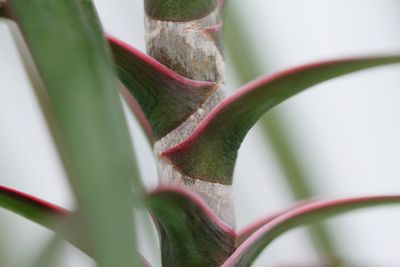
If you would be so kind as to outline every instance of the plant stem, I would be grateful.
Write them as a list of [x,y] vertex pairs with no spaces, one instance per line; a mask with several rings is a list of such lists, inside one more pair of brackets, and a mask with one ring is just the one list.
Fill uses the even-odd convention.
[[[291,138],[286,129],[284,120],[280,113],[276,111],[270,111],[261,119],[260,124],[265,139],[269,141],[285,175],[286,181],[295,199],[299,200],[303,199],[307,199],[315,196],[315,191],[310,184],[306,177],[304,167],[296,156],[295,149],[291,144],[290,140]],[[245,83],[253,79],[262,74],[262,65],[258,56],[255,55],[254,50],[251,46],[251,40],[240,22],[240,16],[232,3],[226,18],[227,21],[226,26],[225,37],[228,53],[232,61],[236,76],[241,83]],[[336,267],[341,265],[336,247],[329,231],[323,224],[318,224],[309,228],[309,231],[315,247],[322,255],[330,265]]]
[[[161,21],[147,16],[145,20],[146,30],[146,44],[149,55],[153,57],[176,72],[188,78],[197,80],[214,82],[223,85],[224,79],[224,61],[217,43],[207,31],[208,28],[216,26],[220,21],[220,10],[218,6],[215,11],[202,18],[184,22]],[[175,168],[159,157],[162,152],[178,144],[188,137],[199,123],[211,110],[216,105],[223,99],[224,95],[220,87],[194,114],[174,130],[156,142],[154,148],[157,159],[159,178],[160,184],[174,184],[183,186],[193,191],[202,197],[216,214],[220,218],[229,225],[234,226],[234,212],[233,205],[232,186],[198,180],[181,174]]]

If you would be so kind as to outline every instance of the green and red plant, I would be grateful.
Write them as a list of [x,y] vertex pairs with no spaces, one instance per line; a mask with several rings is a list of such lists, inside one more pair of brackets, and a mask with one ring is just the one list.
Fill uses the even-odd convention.
[[[250,266],[259,254],[275,239],[294,227],[317,222],[330,217],[362,208],[400,203],[400,195],[356,197],[329,201],[309,201],[267,218],[236,232],[229,207],[231,199],[223,199],[224,194],[229,195],[238,150],[247,133],[263,114],[287,99],[319,83],[360,70],[400,62],[400,55],[332,60],[305,65],[252,81],[224,100],[219,101],[221,86],[223,81],[215,55],[209,57],[196,73],[186,68],[185,63],[172,60],[168,51],[158,49],[156,39],[150,49],[159,61],[113,37],[103,34],[90,0],[62,0],[56,1],[34,0],[8,0],[3,5],[1,14],[16,21],[24,37],[46,90],[52,112],[53,129],[78,203],[78,209],[72,212],[10,188],[0,186],[0,206],[23,216],[52,230],[93,258],[102,267],[150,265],[136,251],[134,224],[132,218],[133,203],[137,206],[144,205],[152,215],[160,237],[163,266]],[[219,15],[224,1],[144,0],[148,22],[179,31],[180,23],[194,22],[193,38],[204,38],[217,54],[221,45],[218,34],[222,25]],[[155,192],[147,193],[139,178],[126,124],[119,99],[119,92],[123,95],[145,131],[150,144],[155,147],[156,161],[161,165],[159,173],[164,181]],[[189,121],[191,125],[184,128],[182,135],[176,130]],[[217,99],[216,103],[208,105],[213,96]],[[192,79],[199,76],[209,77],[201,80]],[[180,180],[174,184],[170,177]],[[213,192],[203,192],[213,187]],[[190,47],[201,50],[202,46]],[[121,83],[118,88],[117,76]]]

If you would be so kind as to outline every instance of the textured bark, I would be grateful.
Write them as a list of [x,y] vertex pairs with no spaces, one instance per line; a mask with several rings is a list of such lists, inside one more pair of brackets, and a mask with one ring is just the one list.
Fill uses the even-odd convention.
[[187,22],[180,22],[162,21],[147,17],[145,21],[146,31],[146,44],[149,55],[178,73],[190,79],[215,82],[220,84],[218,91],[211,96],[201,108],[175,129],[155,143],[154,150],[157,160],[159,180],[160,184],[175,184],[183,186],[200,195],[207,203],[217,216],[230,226],[234,227],[234,215],[232,186],[203,181],[183,175],[167,162],[159,157],[162,152],[178,144],[188,137],[203,118],[225,97],[222,88],[224,80],[224,70],[225,66],[222,54],[218,46],[218,41],[213,33],[213,28],[220,24],[219,8],[204,18]]

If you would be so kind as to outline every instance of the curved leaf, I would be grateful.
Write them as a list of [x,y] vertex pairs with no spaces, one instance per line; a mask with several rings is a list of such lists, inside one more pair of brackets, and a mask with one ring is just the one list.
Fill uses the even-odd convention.
[[400,62],[400,55],[391,56],[337,60],[311,64],[291,69],[269,76],[260,78],[246,85],[235,94],[222,102],[211,112],[185,141],[163,153],[162,156],[188,177],[224,184],[231,184],[234,167],[239,147],[249,130],[264,113],[288,98],[312,86],[327,80],[356,71],[382,65]]
[[[216,9],[217,5],[217,0],[155,0],[145,0],[144,2],[146,14],[150,17],[154,19],[162,20],[167,21],[173,21],[180,22],[193,20],[201,18],[206,16]],[[221,0],[218,0],[218,4],[220,4]]]
[[296,205],[292,207],[277,213],[270,215],[267,216],[261,219],[256,221],[237,232],[236,242],[235,243],[237,247],[239,246],[254,233],[259,229],[270,222],[277,218],[294,210],[316,202],[317,201],[303,201],[305,202],[300,202]]
[[120,79],[137,101],[150,124],[154,141],[162,137],[178,126],[194,113],[208,98],[218,87],[216,83],[195,81],[186,78],[174,72],[157,61],[125,43],[113,37],[109,36],[108,37],[117,67]]
[[[10,211],[47,228],[53,231],[88,255],[89,256],[93,257],[93,250],[89,244],[88,238],[86,236],[81,224],[79,222],[79,216],[65,209],[51,203],[25,193],[17,190],[0,185],[0,207]],[[144,257],[140,255],[143,266],[150,267],[150,265]]]
[[0,206],[8,210],[18,214],[30,220],[46,227],[52,230],[56,229],[61,221],[67,218],[69,211],[60,207],[17,190],[6,187],[0,185]]
[[394,196],[379,196],[369,197],[349,198],[330,201],[320,201],[303,205],[280,215],[275,218],[257,231],[241,244],[222,266],[225,267],[239,267],[250,266],[251,264],[261,252],[266,247],[276,238],[288,231],[298,226],[319,222],[325,219],[348,212],[359,209],[390,204],[400,204],[400,195]]
[[65,209],[43,200],[17,190],[0,185],[0,207],[4,208],[51,230],[55,232],[84,252],[88,255],[93,256],[91,248],[90,248],[88,239],[83,233],[85,233],[79,224],[79,217]]
[[181,189],[168,187],[155,191],[149,198],[149,207],[158,227],[161,240],[162,258],[162,266],[207,266],[211,267],[216,266],[220,266],[233,251],[235,235],[233,229],[221,221],[209,208],[201,199],[188,191]]
[[[318,191],[308,178],[306,174],[306,167],[302,160],[302,156],[298,154],[292,141],[293,134],[289,131],[285,124],[287,121],[283,115],[281,110],[276,109],[264,115],[257,123],[261,129],[262,139],[268,140],[268,149],[276,157],[278,164],[283,172],[283,178],[286,182],[294,198],[298,200],[308,199],[318,194]],[[239,13],[241,6],[231,3],[225,12],[229,14],[224,21],[227,26],[224,31],[226,47],[226,51],[229,57],[237,79],[243,84],[252,80],[263,73],[263,69],[268,68],[268,59],[266,67],[262,62],[263,58],[259,56],[254,48],[255,39],[248,32]],[[325,260],[331,266],[346,266],[339,251],[338,244],[333,241],[333,235],[328,227],[323,224],[315,224],[307,229],[312,241],[312,245],[320,258]],[[241,35],[241,39],[236,37]]]

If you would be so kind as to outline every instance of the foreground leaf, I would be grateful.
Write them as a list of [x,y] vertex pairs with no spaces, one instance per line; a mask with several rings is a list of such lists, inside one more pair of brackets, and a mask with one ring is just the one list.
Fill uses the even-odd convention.
[[[201,18],[206,16],[216,9],[217,5],[217,0],[155,0],[144,0],[146,14],[150,17],[154,19],[162,20],[167,21],[173,21],[180,22],[193,20]],[[223,1],[218,0],[218,4],[223,4]]]
[[167,267],[172,266],[206,266],[211,267],[216,266],[220,266],[234,250],[234,241],[235,235],[233,230],[219,219],[200,198],[186,190],[174,188],[163,188],[150,195],[149,202],[149,207],[158,227],[161,240],[162,258],[162,264]]
[[[216,83],[195,81],[186,78],[174,72],[157,61],[125,43],[113,37],[108,37],[117,67],[120,79],[129,91],[134,97],[147,119],[151,129],[150,137],[153,142],[162,137],[177,127],[194,113],[195,113],[208,98],[218,87]],[[135,103],[129,100],[129,95],[125,94],[132,108],[135,109]]]
[[348,212],[359,209],[392,204],[400,204],[400,196],[376,196],[372,197],[349,198],[330,201],[321,201],[305,204],[300,206],[280,215],[268,222],[239,246],[236,250],[222,266],[225,267],[238,267],[251,266],[251,264],[261,252],[265,248],[276,238],[290,230],[298,226],[319,222],[325,219]]
[[[9,6],[25,38],[54,108],[54,113],[59,130],[58,141],[73,190],[77,198],[80,210],[84,216],[83,223],[90,241],[94,246],[95,259],[101,267],[128,266],[141,266],[136,250],[132,210],[132,181],[136,181],[136,189],[141,186],[136,177],[135,163],[130,139],[119,96],[111,57],[91,1],[85,0],[59,0],[55,1],[37,0],[8,0]],[[118,226],[114,225],[117,220]]]
[[250,129],[264,113],[290,97],[314,85],[333,78],[357,71],[373,67],[400,62],[400,55],[391,56],[364,58],[329,61],[298,67],[269,76],[260,78],[246,85],[235,94],[222,102],[210,113],[195,130],[192,135],[180,144],[163,153],[162,156],[187,176],[207,181],[231,185],[233,172],[238,150],[247,133]]

